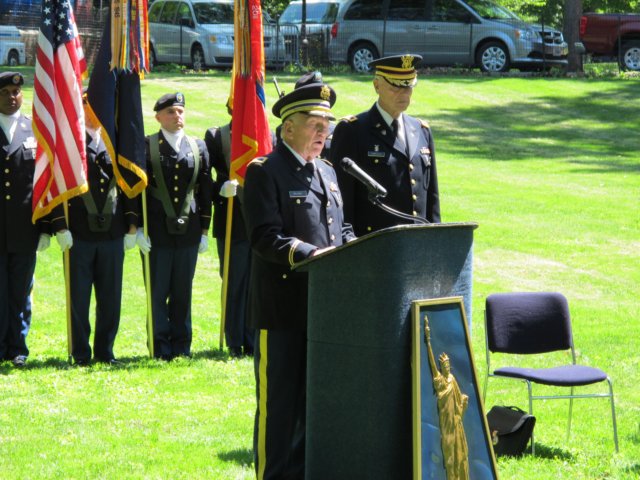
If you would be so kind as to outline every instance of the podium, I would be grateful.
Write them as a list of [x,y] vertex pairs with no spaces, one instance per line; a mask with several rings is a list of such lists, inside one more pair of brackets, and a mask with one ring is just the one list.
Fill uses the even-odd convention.
[[415,300],[455,296],[462,296],[467,314],[471,319],[472,253],[474,223],[408,225],[388,228],[365,236],[331,251],[300,263],[295,268],[309,273],[306,446],[306,480],[412,479],[411,368],[411,303]]

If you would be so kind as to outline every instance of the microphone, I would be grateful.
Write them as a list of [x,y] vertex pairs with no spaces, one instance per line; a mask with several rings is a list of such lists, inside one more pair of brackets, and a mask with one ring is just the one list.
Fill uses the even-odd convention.
[[366,187],[369,193],[370,198],[386,197],[387,193],[386,189],[359,167],[354,161],[347,157],[344,157],[341,161],[341,166],[344,171],[354,177]]

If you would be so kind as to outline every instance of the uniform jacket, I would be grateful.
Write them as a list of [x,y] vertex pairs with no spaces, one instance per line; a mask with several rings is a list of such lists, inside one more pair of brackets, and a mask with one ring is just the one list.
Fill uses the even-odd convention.
[[21,114],[10,145],[3,131],[0,128],[0,155],[2,163],[0,171],[0,253],[22,253],[35,252],[38,244],[39,233],[48,233],[47,222],[39,220],[36,225],[32,224],[32,204],[36,149],[36,141],[31,128],[31,119]]
[[[189,209],[189,222],[187,232],[182,235],[175,235],[168,232],[165,219],[166,215],[161,201],[153,196],[147,188],[147,214],[148,230],[152,247],[174,247],[191,246],[199,244],[202,230],[208,230],[211,221],[212,199],[212,188],[209,159],[205,145],[202,140],[197,139],[200,161],[200,166],[195,188],[194,200]],[[159,142],[160,162],[164,178],[176,215],[179,215],[195,168],[194,155],[185,138],[181,143],[181,149],[178,154],[159,131]],[[150,161],[149,144],[149,136],[146,141],[147,172],[150,186],[158,187]]]
[[[221,186],[229,179],[229,165],[224,155],[223,151],[221,129],[214,127],[207,130],[205,134],[205,143],[207,148],[211,166],[216,171],[216,178],[213,182],[213,237],[224,239],[226,230],[228,199],[219,194]],[[232,228],[232,239],[237,240],[246,240],[247,237],[244,219],[242,212],[242,203],[238,195],[234,198]]]
[[306,326],[307,294],[307,273],[292,271],[291,265],[307,258],[318,248],[339,245],[355,237],[351,226],[344,223],[342,208],[343,204],[334,170],[327,161],[316,159],[315,163],[321,180],[315,180],[283,143],[279,143],[272,153],[251,163],[246,171],[244,198],[244,211],[247,230],[253,251],[249,300],[250,324],[253,328],[272,329],[305,330]]
[[59,206],[54,209],[51,215],[53,233],[68,227],[74,237],[86,241],[99,241],[115,239],[123,236],[128,230],[130,224],[138,226],[138,199],[130,199],[117,187],[118,194],[112,209],[112,217],[110,229],[105,232],[92,232],[89,226],[88,217],[89,213],[82,197],[90,194],[93,198],[98,213],[101,214],[107,199],[110,183],[114,175],[112,161],[103,142],[97,142],[88,134],[86,138],[87,168],[87,177],[89,192],[72,198],[68,201],[69,227],[65,221],[63,207]]
[[[334,165],[339,165],[343,157],[349,157],[388,191],[387,196],[382,201],[389,206],[404,213],[421,216],[433,223],[440,222],[440,211],[434,142],[429,128],[424,122],[402,113],[409,154],[400,140],[396,138],[375,105],[369,111],[342,120],[337,126],[334,132],[331,150],[331,158]],[[345,204],[345,221],[352,223],[356,235],[361,235],[406,222],[380,209],[369,201],[367,189],[354,178],[339,167],[335,167]]]

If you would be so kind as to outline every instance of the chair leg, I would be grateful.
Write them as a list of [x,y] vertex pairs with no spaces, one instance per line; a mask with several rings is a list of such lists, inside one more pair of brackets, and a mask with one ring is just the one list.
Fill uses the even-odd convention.
[[568,423],[567,434],[567,441],[569,441],[571,428],[572,420],[572,408],[573,402],[574,388],[572,385],[570,389],[570,393],[571,397],[569,399],[570,404],[569,407]]
[[612,416],[612,420],[614,437],[615,451],[619,453],[619,448],[617,431],[617,427],[615,409],[613,391],[612,382],[607,376],[607,380],[609,385],[610,398],[611,402]]
[[[533,415],[532,387],[530,381],[526,380],[528,390],[529,404],[529,415]],[[531,439],[531,453],[533,457],[535,454],[535,444],[534,433],[532,430]]]

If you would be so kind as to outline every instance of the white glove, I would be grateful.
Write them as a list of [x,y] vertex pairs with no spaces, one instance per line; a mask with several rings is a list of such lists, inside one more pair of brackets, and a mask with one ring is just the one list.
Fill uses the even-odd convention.
[[50,245],[50,235],[48,234],[44,233],[40,234],[38,243],[37,248],[37,252],[41,252],[47,249]]
[[124,251],[129,250],[133,248],[136,244],[137,238],[137,233],[134,233],[130,234],[128,233],[124,235]]
[[151,248],[151,243],[149,238],[145,237],[143,229],[139,228],[136,234],[136,242],[138,246],[140,251],[144,254],[148,254]]
[[72,248],[73,244],[73,240],[71,232],[69,230],[65,230],[56,233],[56,238],[61,250],[64,252],[66,250]]
[[220,190],[220,196],[227,198],[232,197],[237,195],[237,189],[239,182],[235,179],[233,180],[229,180],[224,182]]
[[207,235],[201,235],[201,238],[200,243],[198,249],[198,253],[205,253],[208,249],[208,239]]

